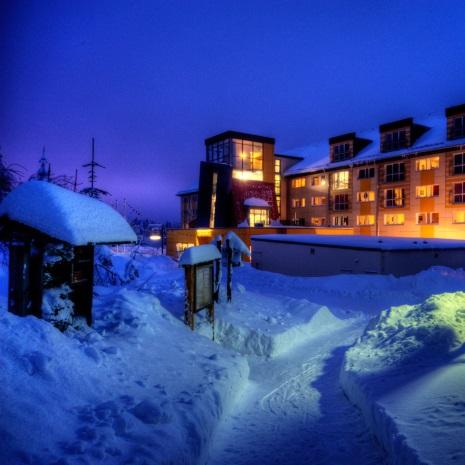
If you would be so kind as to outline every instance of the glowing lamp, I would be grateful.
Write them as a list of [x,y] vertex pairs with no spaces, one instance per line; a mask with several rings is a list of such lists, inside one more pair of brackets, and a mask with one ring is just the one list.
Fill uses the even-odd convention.
[[151,234],[149,237],[150,240],[155,241],[161,240],[161,235],[157,234]]

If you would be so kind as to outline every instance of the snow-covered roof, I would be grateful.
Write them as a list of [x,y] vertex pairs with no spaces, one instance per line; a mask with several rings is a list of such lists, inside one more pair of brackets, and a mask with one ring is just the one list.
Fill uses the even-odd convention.
[[218,249],[215,245],[209,244],[204,245],[196,246],[188,248],[184,251],[180,258],[179,264],[184,265],[193,265],[207,262],[212,261],[217,259],[221,259],[221,255]]
[[244,201],[244,205],[248,207],[259,207],[263,208],[266,207],[270,208],[270,207],[269,203],[265,200],[260,198],[253,197],[249,198],[248,198]]
[[199,191],[198,187],[192,187],[192,188],[181,190],[176,193],[177,196],[181,196],[186,195],[197,193]]
[[451,140],[447,140],[446,125],[446,119],[444,114],[432,114],[422,118],[414,118],[414,123],[429,128],[426,132],[417,139],[412,146],[408,148],[385,153],[380,153],[380,134],[378,128],[357,132],[355,137],[372,141],[367,146],[357,153],[355,157],[344,161],[331,163],[329,157],[329,144],[328,139],[303,147],[283,152],[293,155],[299,155],[305,158],[291,167],[285,173],[286,176],[313,172],[365,163],[378,160],[385,159],[449,147],[457,145],[465,144],[465,138]]
[[53,238],[75,245],[136,242],[137,236],[124,218],[115,210],[104,202],[89,197],[66,189],[49,182],[32,180],[22,184],[8,194],[0,205],[0,216],[5,216],[12,220],[35,229]]
[[465,240],[409,238],[404,237],[367,236],[361,235],[316,235],[288,234],[284,235],[280,234],[271,234],[269,235],[259,235],[251,236],[251,240],[258,241],[275,242],[332,247],[341,248],[351,248],[377,250],[399,250],[438,249],[465,249]]

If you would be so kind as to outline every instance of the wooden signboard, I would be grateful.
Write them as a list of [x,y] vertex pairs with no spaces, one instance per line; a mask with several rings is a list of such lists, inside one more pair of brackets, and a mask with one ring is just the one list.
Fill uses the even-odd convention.
[[196,265],[184,265],[186,284],[185,322],[193,331],[195,327],[195,314],[205,309],[208,311],[208,319],[212,324],[213,338],[214,340],[214,272],[213,261]]

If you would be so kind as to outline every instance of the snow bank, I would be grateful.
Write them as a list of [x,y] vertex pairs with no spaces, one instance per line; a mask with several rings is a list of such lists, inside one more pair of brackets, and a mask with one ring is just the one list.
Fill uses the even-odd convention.
[[[331,329],[335,330],[346,324],[334,315],[327,307],[311,303],[305,299],[296,299],[282,295],[278,297],[257,291],[252,281],[246,284],[238,284],[234,285],[232,303],[226,303],[226,299],[222,297],[222,302],[216,306],[216,321],[215,330],[216,340],[226,347],[230,348],[243,354],[268,357],[275,357],[283,354],[306,341]],[[208,335],[208,329],[203,333]]]
[[85,245],[91,243],[103,243],[136,242],[137,238],[134,232],[125,219],[115,210],[105,203],[87,196],[73,192],[49,182],[33,180],[23,183],[7,195],[0,205],[0,216],[6,215],[10,219],[36,229],[56,239],[61,240],[73,245]]
[[0,404],[2,408],[0,419],[0,463],[9,464],[123,464],[194,464],[204,452],[219,418],[229,407],[248,375],[248,364],[237,355],[192,332],[163,308],[158,300],[151,295],[116,287],[112,288],[98,288],[94,306],[95,328],[59,332],[52,325],[33,317],[22,318],[0,311]]
[[179,261],[180,265],[193,265],[207,262],[212,261],[217,259],[221,259],[221,255],[218,249],[215,245],[211,244],[206,244],[204,245],[196,246],[187,248],[183,253]]
[[463,447],[465,392],[465,292],[435,295],[420,304],[395,307],[383,312],[367,329],[359,341],[347,351],[341,377],[343,387],[351,401],[360,407],[371,429],[389,453],[393,464],[430,464],[445,465],[465,462],[465,451]]

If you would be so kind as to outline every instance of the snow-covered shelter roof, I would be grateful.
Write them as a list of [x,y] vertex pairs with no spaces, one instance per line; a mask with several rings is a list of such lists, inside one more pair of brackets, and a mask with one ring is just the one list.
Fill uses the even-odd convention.
[[188,248],[184,251],[180,258],[179,263],[184,266],[185,265],[194,265],[211,261],[218,259],[221,259],[221,255],[218,249],[215,245],[209,244],[204,245],[196,246]]
[[301,234],[270,234],[268,235],[259,235],[251,236],[251,240],[258,241],[297,244],[328,247],[373,250],[424,250],[447,249],[465,249],[465,240],[412,238],[404,237],[370,236],[360,235],[317,235],[311,234],[307,235]]
[[0,216],[4,217],[35,229],[53,238],[75,245],[123,243],[136,242],[137,237],[128,222],[115,210],[104,202],[89,197],[66,189],[48,182],[32,180],[22,184],[8,194],[0,205]]
[[270,207],[269,203],[265,200],[260,198],[253,197],[249,198],[248,198],[244,201],[244,205],[248,207],[255,207],[266,208],[266,207],[270,208]]
[[378,161],[377,160],[393,158],[405,155],[409,155],[458,145],[465,144],[465,138],[451,140],[447,140],[446,119],[444,115],[435,113],[422,118],[414,118],[414,124],[424,126],[428,129],[421,136],[416,139],[411,147],[389,152],[382,153],[380,150],[380,136],[379,129],[375,128],[365,131],[361,131],[356,133],[357,138],[365,139],[371,141],[368,145],[358,152],[353,158],[339,162],[331,162],[329,157],[330,149],[328,139],[303,147],[283,152],[292,155],[301,155],[304,159],[291,167],[284,173],[287,176],[315,172]]

